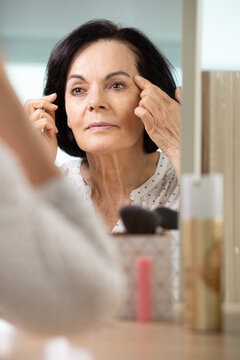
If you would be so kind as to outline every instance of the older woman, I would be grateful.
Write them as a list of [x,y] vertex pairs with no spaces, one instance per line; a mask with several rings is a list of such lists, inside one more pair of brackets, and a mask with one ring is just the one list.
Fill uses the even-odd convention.
[[[119,209],[126,204],[135,204],[151,209],[162,206],[178,209],[179,189],[178,181],[180,165],[180,116],[179,93],[172,76],[168,62],[142,33],[132,28],[120,28],[108,21],[100,20],[86,23],[75,30],[55,47],[49,59],[45,96],[41,99],[28,101],[25,106],[35,127],[40,131],[48,144],[51,157],[55,159],[58,144],[63,150],[78,158],[62,166],[64,171],[72,180],[77,190],[100,211],[109,229],[113,231],[123,230],[119,217]],[[156,151],[159,147],[162,152]]]

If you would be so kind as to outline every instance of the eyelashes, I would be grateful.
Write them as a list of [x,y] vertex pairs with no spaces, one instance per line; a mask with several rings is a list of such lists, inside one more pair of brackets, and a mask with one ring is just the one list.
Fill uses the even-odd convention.
[[76,87],[71,90],[71,94],[74,95],[74,96],[83,94],[85,91],[83,88],[79,87]]
[[[105,89],[111,89],[115,91],[119,91],[125,89],[127,86],[124,82],[120,81],[114,81],[113,83],[106,85]],[[75,87],[70,91],[71,93],[71,95],[77,96],[82,95],[87,92],[87,88],[85,88],[78,86],[79,87]]]
[[122,82],[115,82],[109,87],[116,90],[120,90],[125,88],[126,87],[124,83]]

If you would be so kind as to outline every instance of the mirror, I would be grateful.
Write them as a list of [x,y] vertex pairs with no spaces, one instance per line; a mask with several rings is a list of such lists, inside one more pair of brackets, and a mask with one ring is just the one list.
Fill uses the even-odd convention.
[[[126,26],[131,26],[141,30],[154,42],[177,70],[177,83],[181,86],[181,28],[182,0],[158,1],[153,0],[147,1],[124,0],[120,2],[91,0],[84,2],[73,0],[66,2],[62,0],[57,2],[53,1],[43,0],[37,5],[30,0],[23,0],[20,5],[17,0],[1,0],[0,23],[0,39],[7,61],[7,70],[13,85],[23,103],[28,99],[41,97],[46,64],[51,51],[54,45],[76,27],[90,19],[99,18],[105,18]],[[67,159],[60,151],[57,160],[58,166]]]
[[[43,0],[37,4],[29,0],[23,0],[20,5],[19,0],[2,0],[0,16],[0,37],[7,62],[7,69],[10,79],[22,102],[28,99],[41,97],[46,64],[50,53],[54,45],[77,26],[91,19],[98,18],[108,19],[125,26],[135,27],[145,33],[169,60],[176,69],[177,75],[177,85],[181,85],[181,38],[182,0],[176,0],[148,0],[124,0],[120,2],[115,2],[111,0],[100,1],[96,0],[83,1],[72,0],[66,1],[62,0],[56,1]],[[67,155],[59,151],[56,165],[60,165],[67,160]],[[175,282],[174,295],[177,299],[179,283]],[[179,261],[178,245],[176,245],[175,260]],[[177,262],[176,269],[179,266]]]

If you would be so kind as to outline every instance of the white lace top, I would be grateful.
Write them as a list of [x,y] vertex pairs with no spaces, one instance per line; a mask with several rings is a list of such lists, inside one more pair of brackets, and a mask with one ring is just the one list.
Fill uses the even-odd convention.
[[[130,194],[130,196],[133,205],[141,206],[147,209],[152,210],[160,206],[168,207],[174,210],[178,210],[179,206],[180,190],[176,174],[169,159],[160,152],[158,163],[154,174],[144,183]],[[81,194],[88,203],[92,204],[91,195],[91,189],[83,180],[80,170],[82,159],[77,158],[66,163],[61,166],[63,172],[71,181],[77,193]],[[119,219],[111,232],[122,232],[125,230],[121,219]]]

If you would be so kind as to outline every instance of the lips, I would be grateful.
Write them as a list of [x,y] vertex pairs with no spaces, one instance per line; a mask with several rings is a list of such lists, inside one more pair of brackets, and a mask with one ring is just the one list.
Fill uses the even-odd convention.
[[104,122],[95,122],[90,124],[89,124],[87,128],[87,130],[106,130],[114,127],[116,126],[110,123]]

